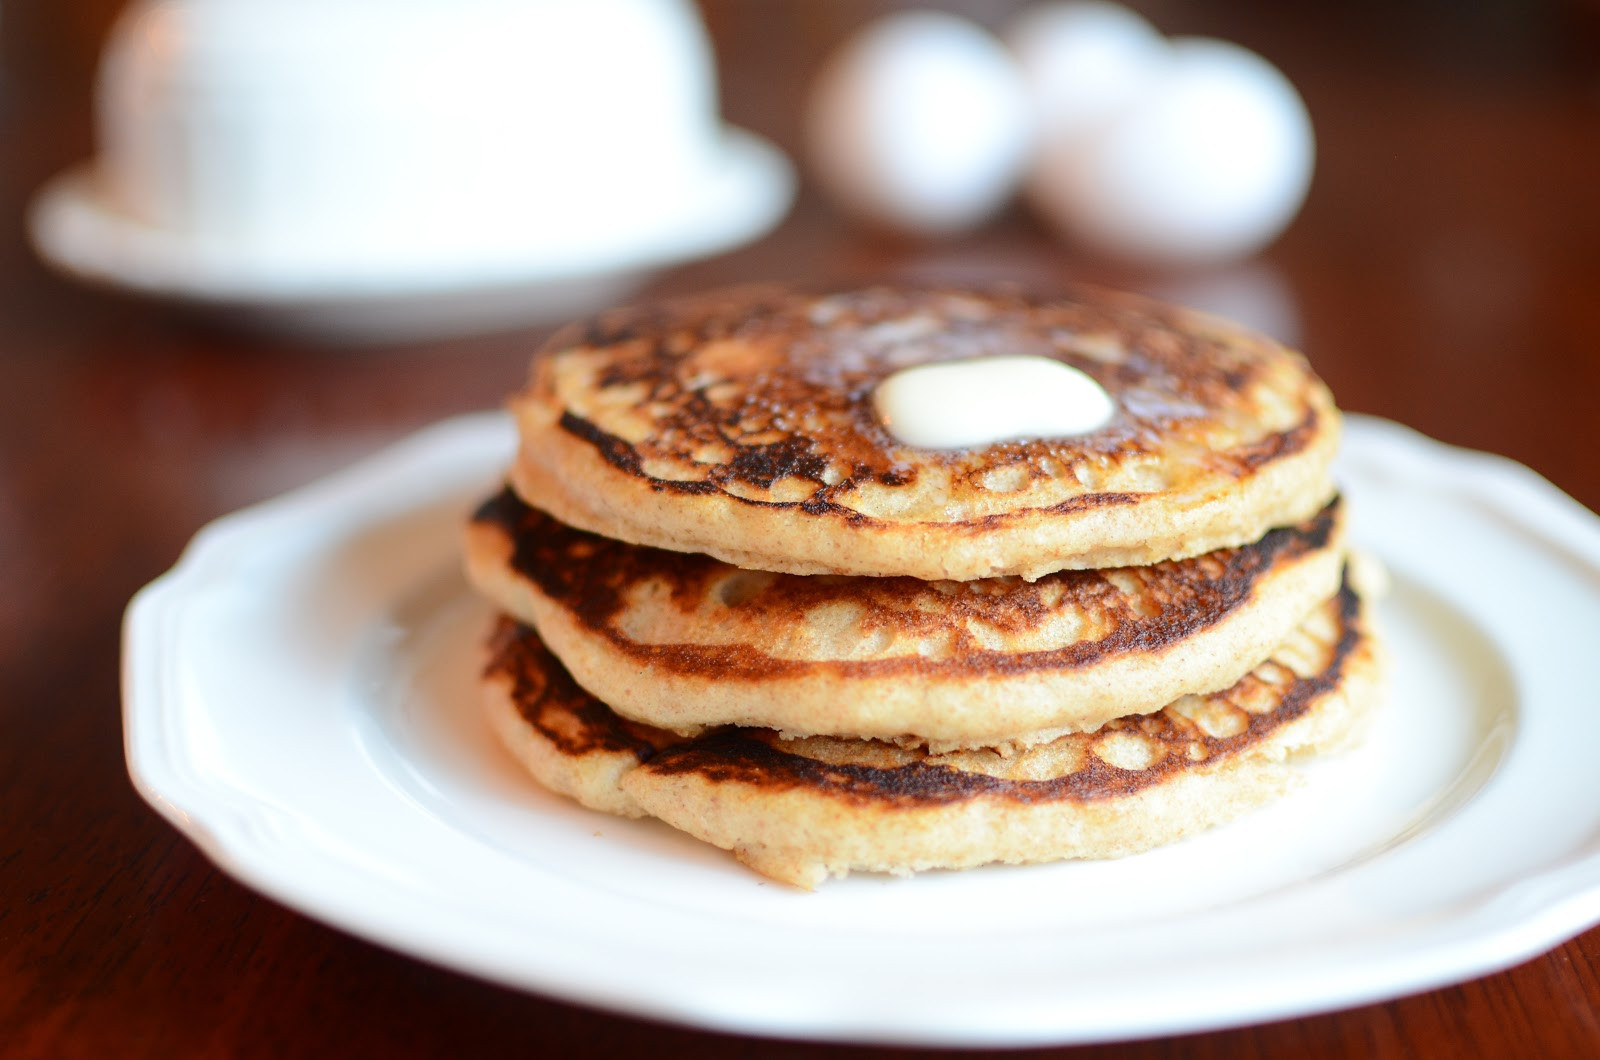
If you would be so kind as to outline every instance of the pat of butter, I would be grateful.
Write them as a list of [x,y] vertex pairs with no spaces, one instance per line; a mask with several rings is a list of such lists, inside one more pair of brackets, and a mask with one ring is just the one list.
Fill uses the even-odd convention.
[[891,434],[906,445],[934,449],[970,448],[1009,441],[1078,435],[1093,431],[1109,422],[1117,410],[1114,400],[1094,379],[1077,369],[1046,357],[1022,355],[987,357],[914,366],[892,374],[875,389],[873,406]]

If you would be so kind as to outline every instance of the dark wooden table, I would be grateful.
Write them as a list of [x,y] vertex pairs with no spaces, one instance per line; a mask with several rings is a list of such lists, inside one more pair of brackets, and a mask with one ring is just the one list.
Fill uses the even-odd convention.
[[[354,352],[212,330],[168,309],[79,289],[49,276],[25,250],[20,213],[27,196],[48,175],[89,153],[88,75],[114,0],[10,2],[0,25],[0,745],[0,1054],[31,1057],[345,1055],[630,1054],[679,1049],[707,1056],[852,1054],[868,1049],[754,1041],[640,1022],[484,985],[368,945],[278,906],[228,879],[135,796],[123,766],[118,682],[119,620],[130,594],[170,565],[189,536],[207,519],[322,475],[419,427],[455,413],[491,407],[518,381],[538,330]],[[1447,441],[1506,454],[1531,466],[1592,509],[1600,507],[1595,421],[1600,412],[1600,7],[1578,3],[1486,0],[1449,4],[1356,0],[1311,12],[1262,0],[1139,3],[1164,29],[1233,38],[1272,57],[1302,89],[1320,134],[1317,182],[1301,219],[1239,282],[1267,295],[1347,408],[1394,418]],[[1084,1049],[1105,1056],[1600,1056],[1600,930],[1593,930],[1518,968],[1447,989],[1335,1014],[1187,1038]],[[1127,273],[1074,255],[1018,211],[969,238],[933,245],[886,240],[845,224],[808,193],[778,233],[747,249],[661,275],[654,292],[680,292],[736,280],[925,276],[1101,279],[1158,288],[1173,278]],[[879,5],[719,0],[706,6],[719,49],[728,116],[794,150],[802,80],[824,50]],[[965,9],[995,22],[1014,4],[998,2]]]

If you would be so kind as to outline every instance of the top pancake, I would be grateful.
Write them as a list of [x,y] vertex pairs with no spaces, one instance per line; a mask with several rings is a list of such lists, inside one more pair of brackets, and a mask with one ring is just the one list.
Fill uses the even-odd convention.
[[[512,401],[522,440],[510,479],[522,498],[576,527],[625,541],[711,555],[742,567],[803,574],[832,573],[965,580],[1002,574],[1034,579],[1051,571],[1151,563],[1248,543],[1315,514],[1334,494],[1329,472],[1340,422],[1328,391],[1299,356],[1270,340],[1205,316],[1129,296],[1083,288],[1051,300],[1014,292],[879,288],[825,294],[752,287],[607,314],[558,334],[534,360],[529,386]],[[1115,398],[1118,412],[1106,426],[1088,434],[954,450],[919,449],[900,443],[876,420],[873,389],[891,373],[911,365],[1000,354],[1045,355],[1087,372]]]

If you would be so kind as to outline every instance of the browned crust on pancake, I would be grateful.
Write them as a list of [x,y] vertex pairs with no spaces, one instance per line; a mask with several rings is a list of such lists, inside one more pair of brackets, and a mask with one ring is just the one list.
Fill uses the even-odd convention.
[[533,630],[503,615],[495,623],[489,638],[484,675],[507,683],[524,720],[561,754],[573,758],[599,753],[627,754],[642,762],[681,738],[673,733],[621,717],[578,686],[548,651]]
[[[832,514],[851,527],[892,526],[895,521],[874,517],[831,499],[848,492],[865,473],[882,486],[905,486],[915,482],[915,471],[902,468],[875,472],[867,465],[854,465],[850,476],[829,482],[827,462],[813,453],[814,444],[796,442],[748,447],[727,463],[714,467],[708,479],[686,480],[653,477],[645,473],[639,448],[568,412],[561,413],[560,429],[589,443],[615,469],[647,481],[653,492],[701,496],[716,494],[743,505],[774,509],[795,509],[814,516]],[[961,520],[960,532],[979,537],[1018,520],[1034,518],[1041,514],[1066,515],[1138,503],[1145,495],[1138,492],[1094,492],[1071,497],[1053,504],[1016,511],[996,512]],[[1253,471],[1302,451],[1319,431],[1321,414],[1314,407],[1293,427],[1224,453],[1239,469]],[[767,489],[782,480],[805,480],[818,488],[804,500],[788,501],[754,498],[730,491],[731,484],[741,483]],[[1047,442],[1003,443],[1005,448],[1022,449]],[[1010,454],[1002,466],[1024,466],[1018,454]],[[1043,477],[1037,465],[1028,465],[1027,472],[1034,480]],[[1125,455],[1129,448],[1108,450],[1115,455]],[[950,453],[935,451],[948,460]]]
[[[564,409],[559,427],[593,446],[612,467],[648,482],[652,491],[723,495],[743,504],[835,515],[856,526],[884,522],[836,500],[865,480],[898,487],[915,482],[919,471],[893,455],[903,448],[871,412],[870,392],[898,366],[886,352],[852,349],[853,365],[838,355],[839,336],[823,333],[808,317],[815,299],[777,288],[614,312],[557,335],[548,346],[554,352],[574,343],[615,353],[599,377],[602,388],[644,386],[651,404],[668,406],[671,413],[656,417],[659,435],[633,444]],[[1059,440],[1022,441],[988,447],[976,463],[970,451],[921,451],[924,458],[972,467],[968,475],[998,466],[1019,468],[1035,479],[1074,474],[1096,455],[1118,458],[1157,450],[1163,434],[1188,418],[1174,408],[1217,408],[1258,381],[1271,363],[1238,355],[1239,337],[1226,344],[1192,328],[1182,311],[1122,297],[1043,299],[1018,291],[959,292],[992,316],[945,319],[940,333],[923,337],[913,364],[1000,353],[1045,355],[1087,372],[1119,396],[1158,380],[1171,381],[1171,391],[1140,411],[1124,399],[1112,424],[1063,446]],[[713,400],[707,387],[684,387],[682,365],[690,356],[716,342],[777,345],[777,356],[740,358],[766,371],[758,378],[721,381],[740,390],[728,403]],[[958,292],[881,288],[833,295],[840,307],[827,326],[864,328],[901,313],[932,310]],[[1245,472],[1301,450],[1315,431],[1319,414],[1312,408],[1289,428],[1212,457],[1217,466]],[[697,446],[726,447],[729,458],[704,466],[702,479],[686,480],[649,475],[643,467],[648,456],[673,455]],[[1117,336],[1129,355],[1113,366],[1047,334],[1057,329]],[[1060,514],[1135,502],[1138,493],[1090,491],[1038,510]],[[767,489],[780,480],[801,480],[817,488],[802,500],[754,499],[735,490],[741,485]],[[1025,513],[1001,512],[961,522],[968,533],[982,534]],[[800,431],[786,425],[816,410],[834,415],[827,430]],[[1062,462],[1060,470],[1041,468],[1040,456]],[[840,478],[827,475],[841,465],[849,470]]]
[[[1207,697],[1215,708],[1235,714],[1244,727],[1225,736],[1210,735],[1189,718],[1168,708],[1151,715],[1115,719],[1095,732],[1068,735],[1060,740],[1091,743],[1113,732],[1132,731],[1164,748],[1156,764],[1135,770],[1116,767],[1093,753],[1083,753],[1081,768],[1063,777],[1023,780],[953,768],[940,762],[940,756],[897,747],[884,752],[905,762],[887,767],[832,763],[786,749],[806,742],[785,740],[773,730],[724,726],[690,739],[626,720],[583,691],[540,642],[535,631],[502,615],[492,636],[496,648],[484,674],[509,682],[520,713],[528,722],[574,756],[599,750],[631,753],[648,772],[662,776],[693,773],[713,783],[745,784],[765,789],[804,788],[846,802],[906,807],[943,804],[983,796],[1030,804],[1046,801],[1084,803],[1125,797],[1204,763],[1212,767],[1266,739],[1274,730],[1297,719],[1343,681],[1346,662],[1367,637],[1358,594],[1346,583],[1335,600],[1339,632],[1330,661],[1315,674],[1302,677],[1280,663],[1267,662],[1230,688]],[[1242,706],[1275,695],[1273,709],[1257,713]]]
[[775,727],[785,732],[876,737],[945,748],[1028,744],[1099,726],[1115,716],[1156,710],[1180,695],[1227,687],[1250,669],[1337,587],[1342,550],[1342,512],[1337,501],[1300,526],[1275,530],[1250,546],[1139,568],[1057,572],[1031,583],[1013,577],[962,582],[798,576],[741,571],[709,557],[629,545],[569,528],[505,491],[485,501],[469,523],[466,552],[470,580],[503,609],[534,625],[585,687],[627,716],[689,734],[717,724]]
[[[1251,541],[1271,526],[1305,518],[1332,496],[1325,476],[1339,425],[1329,394],[1299,356],[1268,340],[1205,317],[1129,296],[1083,289],[1052,299],[1017,292],[882,288],[822,294],[760,287],[615,312],[563,332],[535,359],[529,388],[513,402],[525,442],[511,477],[522,496],[576,526],[639,543],[716,555],[738,565],[785,571],[965,578],[1147,562]],[[886,376],[906,365],[1000,353],[1048,356],[1090,373],[1118,400],[1112,422],[1090,434],[953,451],[914,449],[889,436],[872,411],[871,393]],[[1132,513],[1153,506],[1174,529],[1151,544],[1151,520]]]
[[[1223,620],[1251,599],[1259,579],[1275,566],[1330,547],[1341,517],[1337,498],[1304,524],[1272,530],[1256,543],[1208,555],[1209,562],[1167,561],[1144,570],[1153,580],[1139,600],[1129,600],[1108,579],[1109,570],[1060,571],[1033,582],[998,578],[963,584],[939,601],[945,609],[933,615],[920,609],[916,602],[937,593],[925,580],[903,577],[840,580],[822,577],[782,576],[757,588],[739,605],[760,612],[767,597],[772,608],[801,609],[839,601],[862,607],[864,628],[895,626],[955,632],[943,657],[897,656],[888,658],[830,660],[828,665],[859,676],[927,676],[944,673],[1003,675],[1035,670],[1085,668],[1117,654],[1158,652]],[[761,680],[804,672],[819,663],[774,656],[753,645],[647,644],[632,639],[616,626],[629,589],[644,580],[659,579],[689,605],[711,594],[713,584],[730,576],[728,565],[707,556],[630,545],[572,528],[529,506],[507,488],[485,501],[472,516],[474,523],[499,528],[512,542],[511,568],[617,650],[652,669],[713,676],[725,680]],[[1046,599],[1083,599],[1108,612],[1103,636],[1041,651],[986,650],[959,627],[969,617],[1004,630],[1027,630],[1049,614]]]
[[[768,790],[797,787],[824,791],[841,801],[902,807],[941,804],[983,796],[1028,804],[1065,801],[1083,803],[1120,798],[1162,783],[1202,762],[1213,766],[1265,740],[1274,730],[1301,717],[1318,699],[1342,683],[1346,661],[1363,639],[1359,597],[1346,585],[1338,596],[1340,635],[1328,667],[1311,677],[1300,677],[1281,664],[1268,662],[1227,690],[1210,696],[1212,703],[1231,712],[1245,723],[1238,733],[1221,737],[1208,734],[1190,719],[1172,710],[1136,717],[1115,719],[1094,733],[1062,738],[1091,742],[1114,732],[1132,731],[1164,748],[1156,764],[1135,770],[1120,768],[1092,753],[1084,754],[1081,768],[1065,776],[1041,780],[1023,780],[955,769],[932,758],[886,768],[830,763],[785,750],[782,740],[769,730],[724,729],[662,749],[647,760],[647,771],[659,775],[694,773],[714,783],[743,783]],[[1275,707],[1258,714],[1239,705],[1260,698],[1268,685],[1285,687]]]
[[[1260,667],[1227,691],[1180,700],[1156,715],[1113,722],[1097,732],[1070,736],[1012,759],[977,750],[936,755],[872,741],[813,738],[785,740],[770,731],[723,729],[687,741],[659,732],[660,744],[602,708],[592,710],[531,632],[504,619],[494,660],[485,672],[492,716],[523,718],[525,726],[565,733],[572,753],[555,752],[542,740],[535,755],[518,754],[539,780],[590,805],[636,815],[647,813],[733,852],[761,872],[805,887],[853,870],[908,872],[931,868],[1126,855],[1230,819],[1278,793],[1295,778],[1285,761],[1304,752],[1338,750],[1357,735],[1378,691],[1376,650],[1359,596],[1348,584]],[[603,774],[603,785],[572,778]]]

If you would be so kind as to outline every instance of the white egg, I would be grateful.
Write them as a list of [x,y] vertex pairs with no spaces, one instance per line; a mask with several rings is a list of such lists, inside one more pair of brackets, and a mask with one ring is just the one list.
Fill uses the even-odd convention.
[[1045,144],[1031,188],[1036,205],[1071,238],[1103,252],[1128,259],[1173,263],[1220,261],[1247,256],[1273,240],[1296,214],[1307,192],[1313,169],[1314,139],[1307,111],[1290,82],[1268,62],[1246,49],[1222,41],[1194,38],[1171,41],[1169,65],[1114,117],[1069,143]]
[[1010,23],[1003,36],[1016,56],[1035,107],[1041,140],[1054,143],[1077,137],[1126,106],[1168,60],[1166,39],[1146,20],[1126,7],[1103,0],[1065,0],[1031,6]]
[[973,23],[945,14],[915,11],[889,16],[867,26],[828,59],[811,92],[807,115],[808,151],[816,179],[844,208],[878,223],[923,234],[949,234],[980,224],[1004,203],[1017,186],[1032,145],[1032,119],[1017,63],[995,38]]

